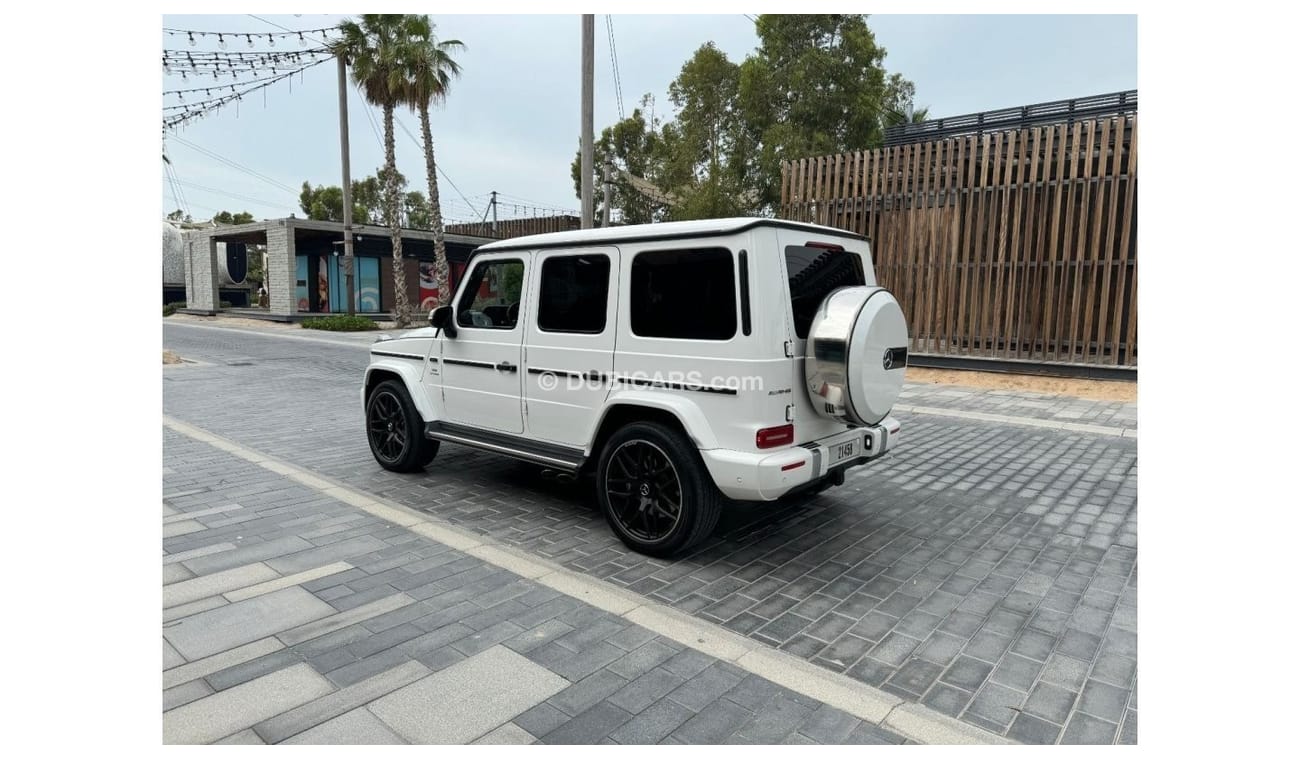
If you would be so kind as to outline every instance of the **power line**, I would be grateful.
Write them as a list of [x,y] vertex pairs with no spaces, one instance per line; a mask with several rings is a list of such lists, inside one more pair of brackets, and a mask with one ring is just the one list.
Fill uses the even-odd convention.
[[175,181],[180,185],[209,192],[225,198],[258,204],[270,208],[281,208],[286,204],[265,201],[265,200],[225,190],[176,179]]
[[172,136],[172,140],[176,142],[224,164],[236,170],[263,181],[279,189],[296,194],[298,190],[236,162],[178,136]]
[[[321,59],[289,72],[264,80],[259,84],[255,84],[223,96],[208,99],[191,104],[182,103],[164,107],[164,112],[173,111],[170,115],[165,114],[163,120],[163,129],[173,129],[195,119],[202,118],[230,103],[241,101],[245,95],[264,89],[279,81],[289,79],[292,87],[291,76],[298,74],[329,59]],[[185,78],[184,71],[181,76]],[[213,72],[215,78],[217,72]]]
[[[439,164],[436,169],[447,181],[467,205],[477,213],[476,208],[461,191],[442,168]],[[394,114],[394,119],[401,128],[417,147],[423,152],[423,145],[406,126],[396,114]]]
[[613,73],[613,79],[620,121],[625,119],[623,98],[616,47],[611,15],[607,14],[605,15],[608,34],[610,56]]

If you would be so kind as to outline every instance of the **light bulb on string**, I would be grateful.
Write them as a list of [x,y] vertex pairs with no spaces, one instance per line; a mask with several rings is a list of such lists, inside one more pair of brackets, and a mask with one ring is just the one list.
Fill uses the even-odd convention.
[[305,47],[306,43],[303,35],[300,31],[298,34],[298,42],[300,47]]
[[222,34],[218,34],[218,47],[223,50],[227,49],[227,45]]
[[272,34],[268,34],[268,45],[272,47],[276,46],[275,45],[274,35]]
[[190,46],[194,46],[197,44],[193,33],[191,31],[188,35],[189,43]]
[[248,46],[249,48],[253,48],[254,44],[251,35],[246,35]]

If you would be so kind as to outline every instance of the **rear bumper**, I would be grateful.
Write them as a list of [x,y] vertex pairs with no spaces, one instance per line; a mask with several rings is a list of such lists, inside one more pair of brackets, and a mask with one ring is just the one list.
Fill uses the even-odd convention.
[[[703,460],[720,491],[729,498],[740,500],[765,501],[774,500],[794,489],[821,479],[836,469],[856,466],[874,460],[889,451],[895,444],[901,425],[894,417],[887,417],[876,425],[854,429],[819,440],[769,453],[753,453],[722,449],[701,450]],[[856,443],[856,450],[862,454],[837,462],[833,453],[846,443]]]

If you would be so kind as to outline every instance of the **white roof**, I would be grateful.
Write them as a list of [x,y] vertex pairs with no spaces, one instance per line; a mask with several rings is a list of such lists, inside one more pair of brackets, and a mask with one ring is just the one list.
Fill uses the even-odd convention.
[[735,217],[729,218],[685,221],[586,229],[532,235],[506,239],[481,246],[476,251],[489,252],[494,250],[602,243],[616,243],[622,241],[668,237],[678,237],[724,235],[754,226],[767,225],[800,228],[839,236],[862,237],[854,233],[836,228],[786,220],[756,217]]

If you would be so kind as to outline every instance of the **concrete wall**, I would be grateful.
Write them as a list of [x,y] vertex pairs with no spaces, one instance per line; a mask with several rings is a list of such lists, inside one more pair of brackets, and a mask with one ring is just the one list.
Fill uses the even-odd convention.
[[210,231],[204,230],[191,230],[184,233],[184,248],[186,271],[185,281],[187,309],[215,312],[219,304],[217,250]]

